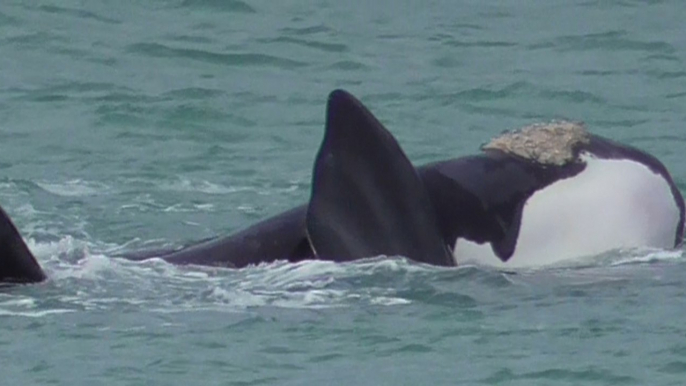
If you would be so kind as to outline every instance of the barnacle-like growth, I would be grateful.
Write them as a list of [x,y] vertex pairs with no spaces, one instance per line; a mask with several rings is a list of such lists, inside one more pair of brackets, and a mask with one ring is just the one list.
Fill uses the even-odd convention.
[[513,131],[507,132],[493,139],[487,144],[482,146],[482,150],[497,150],[520,157],[545,165],[563,165],[576,161],[579,149],[583,145],[589,143],[591,138],[583,123],[564,121],[552,121],[547,123],[538,123]]

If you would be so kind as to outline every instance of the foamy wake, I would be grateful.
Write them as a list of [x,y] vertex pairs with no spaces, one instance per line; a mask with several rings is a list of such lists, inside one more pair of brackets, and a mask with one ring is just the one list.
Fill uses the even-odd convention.
[[110,191],[112,189],[107,185],[99,182],[80,180],[82,179],[74,179],[63,182],[54,182],[44,181],[36,183],[40,188],[48,192],[59,196],[68,197],[73,197],[90,196],[104,194]]
[[42,317],[64,313],[112,308],[164,313],[210,310],[222,312],[243,312],[264,307],[295,309],[316,309],[342,307],[399,306],[416,302],[419,298],[408,295],[414,289],[434,291],[439,287],[448,292],[504,278],[514,284],[530,285],[564,277],[568,284],[627,279],[627,267],[669,264],[683,260],[684,251],[644,250],[618,251],[589,259],[582,259],[575,264],[518,272],[516,276],[489,268],[468,266],[448,269],[417,264],[404,259],[382,257],[347,263],[308,261],[294,264],[279,262],[248,267],[240,270],[193,266],[175,266],[158,259],[136,262],[110,257],[108,252],[122,247],[93,243],[64,236],[60,241],[45,243],[28,240],[29,246],[45,269],[50,279],[43,284],[5,288],[0,293],[0,316]]
[[[647,247],[645,248],[619,249],[610,251],[594,256],[585,256],[545,265],[531,267],[517,268],[509,268],[505,267],[505,271],[510,272],[528,273],[540,271],[545,271],[567,269],[580,269],[594,267],[607,267],[629,265],[675,261],[684,260],[684,249],[667,250]],[[498,269],[488,265],[482,265],[475,261],[469,261],[470,266],[491,269]]]
[[158,187],[162,190],[166,190],[182,192],[202,193],[212,195],[219,195],[230,194],[250,190],[250,187],[241,187],[225,186],[221,184],[211,182],[204,180],[195,180],[184,177],[178,177],[178,179],[160,183]]

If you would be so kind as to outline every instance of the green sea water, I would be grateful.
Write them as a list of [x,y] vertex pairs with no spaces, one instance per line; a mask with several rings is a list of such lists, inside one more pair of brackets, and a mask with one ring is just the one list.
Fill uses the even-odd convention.
[[51,278],[43,284],[0,289],[0,385],[119,385],[681,385],[686,383],[686,260],[683,251],[619,250],[566,267],[508,273],[477,267],[441,268],[418,265],[399,258],[377,258],[349,264],[310,262],[292,265],[281,262],[238,270],[172,266],[158,260],[135,264],[111,256],[141,248],[170,247],[235,231],[308,200],[313,160],[322,137],[326,96],[331,90],[343,87],[359,97],[393,133],[415,165],[470,154],[499,132],[543,120],[561,118],[584,121],[592,132],[647,150],[665,162],[682,192],[686,190],[686,3],[676,0],[375,1],[103,0],[1,1],[0,8],[0,199]]

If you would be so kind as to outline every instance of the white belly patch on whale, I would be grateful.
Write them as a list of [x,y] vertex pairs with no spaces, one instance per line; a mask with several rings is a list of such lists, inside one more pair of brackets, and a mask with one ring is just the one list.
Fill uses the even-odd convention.
[[560,180],[534,193],[526,202],[523,210],[520,231],[513,256],[505,263],[493,253],[490,243],[479,244],[463,239],[457,239],[452,251],[457,265],[469,263],[506,268],[524,268],[544,266],[587,256],[591,256],[615,249],[641,247],[672,248],[680,218],[680,213],[668,183],[664,178],[639,162],[626,159],[600,159],[583,152],[580,157],[586,164],[585,169],[576,176]]

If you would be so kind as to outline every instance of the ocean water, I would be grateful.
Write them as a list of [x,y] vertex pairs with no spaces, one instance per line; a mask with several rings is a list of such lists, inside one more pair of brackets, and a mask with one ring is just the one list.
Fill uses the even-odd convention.
[[0,289],[0,384],[5,385],[418,385],[683,385],[686,381],[686,257],[683,250],[619,250],[559,267],[530,271],[502,272],[480,267],[438,268],[415,264],[401,258],[376,258],[348,264],[321,262],[277,263],[238,270],[172,266],[160,261],[133,263],[111,257],[119,252],[153,247],[170,247],[234,231],[308,200],[312,163],[322,136],[326,95],[335,88],[345,88],[360,98],[392,132],[415,164],[474,153],[482,143],[504,130],[556,117],[584,121],[593,132],[648,150],[666,164],[682,191],[686,191],[686,56],[685,4],[678,0],[532,0],[504,2],[464,1],[273,1],[259,0],[31,1],[9,0],[0,2],[0,199],[51,278],[43,284]]

